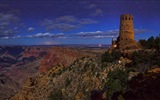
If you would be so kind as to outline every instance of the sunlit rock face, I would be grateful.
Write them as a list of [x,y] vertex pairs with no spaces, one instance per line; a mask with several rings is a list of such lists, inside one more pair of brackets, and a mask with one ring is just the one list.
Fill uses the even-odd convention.
[[84,52],[80,52],[76,50],[72,50],[68,48],[58,47],[52,47],[48,53],[44,58],[41,63],[41,66],[39,67],[39,71],[42,72],[48,71],[46,70],[49,69],[56,65],[61,63],[62,64],[67,67],[68,66],[75,60],[78,58],[80,58],[86,56],[91,56],[91,55]]

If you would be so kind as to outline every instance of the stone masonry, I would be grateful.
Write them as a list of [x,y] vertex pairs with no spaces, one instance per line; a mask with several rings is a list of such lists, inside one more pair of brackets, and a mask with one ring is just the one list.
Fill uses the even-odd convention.
[[[115,44],[111,44],[113,45],[111,46],[115,47],[120,50],[127,50],[134,49],[138,49],[139,47],[137,43],[134,39],[134,30],[133,19],[132,15],[128,14],[124,14],[120,16],[120,26],[119,35],[117,39],[118,40],[114,42],[116,43],[112,42],[114,41],[112,40],[113,41],[111,42]],[[116,47],[115,45],[116,44]]]

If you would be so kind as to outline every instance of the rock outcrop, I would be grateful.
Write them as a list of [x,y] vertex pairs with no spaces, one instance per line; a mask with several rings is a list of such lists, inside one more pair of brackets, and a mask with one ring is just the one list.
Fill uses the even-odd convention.
[[0,73],[3,75],[0,75],[0,98],[1,100],[5,100],[12,95],[14,95],[19,89],[20,86],[21,88],[21,84],[24,80],[25,79],[35,75],[38,71],[38,67],[40,66],[40,63],[43,58],[47,53],[49,49],[49,47],[33,46],[35,47],[25,46],[0,46]]
[[29,78],[27,77],[34,75],[38,70],[39,65],[40,67],[40,63],[43,58],[48,52],[50,48],[50,47],[33,46],[1,46],[0,49],[0,67],[1,71],[4,75],[9,77],[19,83],[20,83],[24,80],[23,79]]
[[10,97],[10,96],[16,94],[14,93],[18,92],[19,86],[19,84],[13,80],[6,76],[2,74],[0,74],[0,100],[5,100]]
[[[94,50],[91,54],[89,49],[89,51],[82,50],[82,51],[76,48],[58,47],[54,47],[36,46],[29,46],[25,47],[21,46],[12,46],[14,47],[8,46],[3,46],[1,47],[0,48],[0,67],[1,73],[2,73],[9,78],[16,82],[21,86],[21,84],[25,83],[30,84],[32,85],[32,80],[33,82],[34,78],[27,82],[30,78],[31,77],[33,77],[39,75],[39,73],[45,73],[53,67],[57,66],[59,64],[63,65],[65,68],[69,66],[73,61],[77,59],[85,56],[89,56],[92,58],[94,58],[96,56],[97,52],[94,54],[95,51]],[[5,85],[8,86],[9,89],[9,85]],[[8,92],[10,93],[10,89]],[[24,82],[22,81],[27,80]],[[30,85],[27,86],[30,87]],[[30,82],[31,80],[31,83],[28,82]],[[3,84],[2,87],[4,86]],[[17,90],[19,89],[18,87]],[[5,90],[7,91],[7,89]],[[0,91],[1,93],[1,89]],[[7,94],[7,92],[5,93]],[[11,94],[10,95],[11,97]]]
[[35,77],[31,78],[28,79],[24,84],[22,88],[15,96],[11,97],[11,100],[15,100],[19,99],[20,100],[25,100],[27,99],[32,100],[30,99],[37,100],[44,100],[51,99],[56,100],[56,95],[61,97],[62,99],[67,100],[71,99],[80,100],[89,100],[91,95],[91,91],[97,90],[101,90],[105,87],[104,86],[108,79],[107,78],[107,73],[110,71],[118,68],[123,69],[123,65],[122,63],[120,64],[109,64],[106,66],[102,66],[97,62],[99,62],[98,59],[93,59],[86,57],[82,57],[82,58],[75,60],[70,66],[66,67],[61,64],[55,66],[51,69],[45,73],[42,73]]
[[[160,94],[159,96],[160,90],[160,84],[159,86],[160,80],[160,71],[159,73],[160,68],[156,68],[156,69],[153,70],[155,71],[151,71],[143,74],[140,74],[132,78],[132,79],[129,83],[129,85],[130,91],[127,91],[127,92],[123,94],[124,99],[127,100],[159,100],[160,98]],[[159,71],[156,71],[157,70]]]
[[44,58],[41,63],[41,65],[39,69],[40,72],[44,72],[48,70],[47,69],[51,68],[56,65],[60,63],[64,66],[66,67],[70,65],[72,62],[78,58],[85,57],[83,56],[88,56],[92,57],[91,56],[93,57],[93,55],[85,53],[86,52],[81,52],[77,50],[70,49],[65,47],[52,47],[48,53]]

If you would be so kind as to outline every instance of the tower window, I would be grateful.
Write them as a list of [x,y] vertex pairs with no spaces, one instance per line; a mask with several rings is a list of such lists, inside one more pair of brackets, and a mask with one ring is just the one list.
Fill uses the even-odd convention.
[[129,19],[130,21],[130,18]]
[[124,19],[127,20],[127,17]]

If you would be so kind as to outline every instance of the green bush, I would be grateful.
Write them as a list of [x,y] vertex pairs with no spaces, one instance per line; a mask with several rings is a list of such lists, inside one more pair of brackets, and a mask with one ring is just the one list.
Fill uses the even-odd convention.
[[112,62],[119,59],[121,57],[121,53],[120,52],[116,50],[112,50],[111,52],[107,51],[102,55],[101,60],[102,64],[104,62]]
[[149,40],[139,40],[139,42],[144,49],[155,49],[160,48],[160,35],[156,37],[156,38],[152,36],[149,38],[147,39]]
[[68,87],[70,85],[71,81],[69,78],[66,78],[65,86]]
[[155,51],[150,51],[143,50],[139,51],[136,51],[131,54],[130,59],[133,61],[130,63],[126,64],[126,67],[129,68],[134,68],[136,72],[137,71],[140,72],[144,72],[151,69],[151,67],[157,65],[159,66],[160,64],[159,59],[160,61],[160,52],[157,51],[153,52]]
[[63,100],[63,95],[61,90],[54,90],[56,91],[52,91],[48,97],[49,100]]
[[106,91],[108,96],[108,100],[111,100],[111,98],[115,92],[120,92],[124,93],[126,91],[128,82],[128,72],[120,69],[118,69],[113,71],[112,71],[108,73],[108,77],[109,79],[107,83],[106,83],[104,87],[104,91]]

